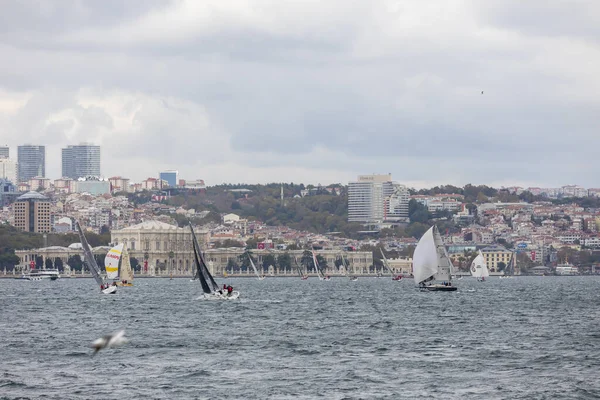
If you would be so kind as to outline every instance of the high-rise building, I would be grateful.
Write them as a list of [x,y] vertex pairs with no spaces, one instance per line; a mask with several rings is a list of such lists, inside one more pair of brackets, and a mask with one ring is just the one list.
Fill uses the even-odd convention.
[[26,145],[18,146],[18,156],[17,160],[18,166],[18,178],[19,182],[24,182],[35,177],[45,177],[45,146],[30,145]]
[[169,171],[164,171],[159,173],[159,179],[167,182],[168,187],[173,187],[174,189],[177,185],[178,181],[178,171],[174,170],[167,170]]
[[98,177],[100,176],[100,146],[83,143],[79,145],[70,145],[66,148],[62,148],[62,176],[74,179],[91,176]]
[[348,192],[348,222],[358,222],[366,224],[375,224],[401,222],[407,221],[408,217],[408,212],[409,192],[405,186],[393,181],[391,175],[369,175],[359,176],[357,181],[349,183]]
[[38,192],[32,191],[18,197],[13,205],[14,221],[15,227],[23,231],[39,233],[47,233],[51,231],[51,203],[49,199]]
[[4,158],[0,157],[0,177],[10,181],[13,183],[17,183],[18,172],[17,163],[13,160],[8,158]]
[[2,146],[0,146],[0,159],[5,158],[9,158],[9,147],[6,145]]

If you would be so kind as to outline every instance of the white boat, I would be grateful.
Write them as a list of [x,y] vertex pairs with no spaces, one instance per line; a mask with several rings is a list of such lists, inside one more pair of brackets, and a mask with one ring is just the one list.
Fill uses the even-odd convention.
[[197,271],[197,276],[204,293],[202,297],[207,300],[236,300],[240,295],[239,291],[233,291],[229,294],[221,289],[219,287],[210,273],[210,272],[205,261],[191,223],[189,225],[191,230],[194,254],[194,261]]
[[56,280],[60,278],[58,269],[33,269],[23,274],[20,279],[34,281],[46,280],[48,279],[52,280]]
[[477,278],[478,281],[483,281],[489,276],[489,272],[486,263],[486,261],[480,249],[479,253],[472,262],[471,265],[470,270],[473,277]]
[[454,291],[458,289],[451,284],[452,264],[450,260],[446,249],[443,243],[437,227],[434,225],[421,237],[414,252],[413,259],[413,272],[414,280],[422,290],[437,291]]
[[250,253],[247,253],[250,263],[256,275],[258,280],[263,280],[265,279],[265,275],[260,275],[252,259],[252,257]]
[[330,280],[330,277],[323,274],[318,263],[315,252],[313,251],[311,251],[315,270],[318,276],[319,280],[323,280],[328,281]]
[[85,237],[78,221],[76,219],[75,226],[77,230],[80,237],[81,244],[84,252],[84,263],[88,268],[90,272],[100,287],[101,293],[106,294],[114,294],[117,288],[115,284],[110,285],[104,281],[100,274],[100,270],[94,257],[91,249]]

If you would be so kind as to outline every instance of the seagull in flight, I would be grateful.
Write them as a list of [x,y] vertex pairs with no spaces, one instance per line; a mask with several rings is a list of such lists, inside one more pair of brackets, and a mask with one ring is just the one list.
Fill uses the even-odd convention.
[[106,335],[94,341],[91,346],[94,350],[94,355],[102,349],[106,348],[110,348],[114,347],[119,346],[127,342],[129,340],[124,336],[125,330],[120,331],[110,335]]

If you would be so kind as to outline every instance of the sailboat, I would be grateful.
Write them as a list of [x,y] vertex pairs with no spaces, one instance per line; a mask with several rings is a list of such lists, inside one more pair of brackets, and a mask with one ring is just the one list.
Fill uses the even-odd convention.
[[452,265],[442,241],[441,236],[435,224],[421,237],[414,252],[413,259],[413,271],[414,279],[422,290],[437,291],[454,291],[458,289],[451,285]]
[[392,270],[389,266],[387,260],[384,253],[382,249],[380,247],[381,256],[382,254],[383,264],[390,274],[392,280],[397,281],[401,280],[402,279],[402,275],[394,275],[393,271]]
[[487,267],[486,262],[481,250],[479,250],[479,254],[475,258],[471,264],[470,270],[473,277],[476,277],[478,281],[485,281],[485,278],[489,277],[489,272]]
[[237,299],[240,295],[239,291],[232,291],[229,295],[221,290],[210,273],[201,251],[191,223],[190,222],[190,227],[192,238],[194,254],[194,261],[197,271],[197,275],[202,287],[204,293],[203,298],[207,300],[230,300]]
[[318,276],[319,280],[324,280],[329,281],[330,279],[330,277],[328,276],[324,276],[324,275],[321,270],[318,263],[315,252],[311,250],[314,266]]
[[84,263],[87,265],[90,272],[100,287],[103,294],[114,294],[118,288],[114,285],[108,285],[100,275],[100,270],[94,257],[91,249],[85,237],[78,221],[76,219],[75,226],[77,230],[80,237],[81,244],[84,252]]
[[105,267],[107,274],[107,279],[117,280],[116,286],[133,286],[133,273],[127,250],[122,243],[110,249],[105,258]]
[[117,286],[133,286],[133,282],[134,276],[133,271],[128,253],[127,248],[124,248],[121,255],[120,276],[120,282],[117,282]]
[[344,269],[344,275],[349,278],[350,281],[357,281],[358,279],[358,277],[353,275],[351,277],[348,273],[348,264],[346,259],[345,258],[343,252],[341,255],[341,260],[342,264],[341,265]]
[[264,275],[260,275],[254,263],[250,254],[248,254],[248,258],[255,273],[259,281],[260,280],[264,280],[265,278],[265,276]]
[[301,267],[296,257],[294,257],[294,260],[298,273],[302,280],[306,280],[308,279],[308,275]]

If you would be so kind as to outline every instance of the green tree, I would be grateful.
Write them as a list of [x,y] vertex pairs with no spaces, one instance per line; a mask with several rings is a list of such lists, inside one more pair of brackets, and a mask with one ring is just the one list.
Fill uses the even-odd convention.
[[276,260],[274,255],[272,254],[267,254],[262,257],[263,261],[262,263],[263,271],[268,271],[269,266],[275,266],[276,264]]
[[80,256],[81,255],[76,254],[69,257],[67,263],[71,269],[76,271],[80,271],[82,270],[83,262]]
[[254,263],[256,266],[256,258],[252,253],[250,250],[247,250],[238,257],[240,263],[242,268],[245,267],[246,271],[251,268],[250,260],[251,258]]
[[312,254],[313,253],[309,250],[305,250],[302,255],[300,261],[300,265],[303,266],[306,271],[310,271],[310,270],[314,269],[314,264]]
[[281,270],[290,271],[292,267],[292,262],[291,257],[289,253],[286,252],[277,256],[277,264],[280,269]]
[[230,271],[233,273],[240,268],[235,258],[229,258],[228,260],[227,267],[226,267],[228,271]]
[[135,272],[140,273],[141,271],[141,265],[138,260],[138,259],[134,257],[130,257],[130,264],[132,268],[132,270],[137,271]]
[[430,214],[426,206],[420,203],[414,199],[409,200],[409,218],[412,223],[426,223],[430,218]]

